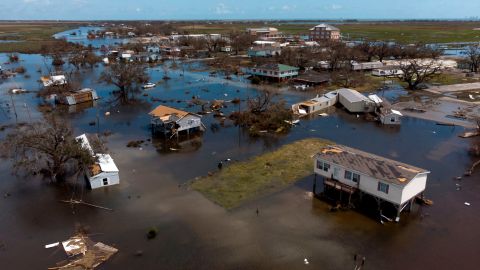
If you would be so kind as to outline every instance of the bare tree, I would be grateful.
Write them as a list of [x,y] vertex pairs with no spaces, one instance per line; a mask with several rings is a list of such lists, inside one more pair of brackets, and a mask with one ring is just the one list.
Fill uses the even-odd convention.
[[40,173],[49,178],[54,182],[63,180],[66,173],[79,173],[95,162],[94,158],[88,150],[82,147],[81,143],[76,141],[71,128],[63,121],[52,116],[41,122],[25,125],[18,126],[10,133],[6,137],[2,143],[2,153],[6,156],[12,158],[14,162],[14,167],[16,172]]
[[238,55],[239,52],[247,50],[255,40],[255,37],[249,34],[240,32],[234,32],[230,33],[230,36],[232,47],[237,55]]
[[467,60],[470,66],[470,71],[475,73],[479,71],[480,65],[480,46],[478,45],[471,45],[473,46],[469,46],[466,52],[463,53],[467,56]]
[[408,89],[415,90],[422,83],[428,82],[431,79],[439,74],[441,69],[441,64],[436,60],[421,60],[412,59],[408,60],[401,61],[399,68],[403,73],[401,78],[408,84]]
[[148,81],[149,77],[146,73],[143,65],[128,63],[113,63],[106,68],[102,73],[100,77],[100,81],[108,84],[112,84],[119,88],[119,97],[122,102],[127,102],[135,98],[135,93],[137,93],[139,89],[139,85]]

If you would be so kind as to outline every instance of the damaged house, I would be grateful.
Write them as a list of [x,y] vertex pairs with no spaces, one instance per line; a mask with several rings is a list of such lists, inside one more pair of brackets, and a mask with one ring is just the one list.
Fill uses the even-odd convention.
[[[361,199],[363,195],[371,195],[376,201],[381,215],[382,208],[387,202],[396,208],[396,215],[395,220],[398,222],[400,218],[400,214],[407,206],[412,207],[416,197],[422,195],[426,187],[427,176],[430,172],[424,169],[418,168],[407,164],[341,145],[332,145],[322,148],[315,158],[314,171],[316,176],[322,177],[325,191],[332,188],[348,195],[349,205],[352,195],[358,194]],[[315,179],[314,188],[316,184]]]
[[83,145],[81,146],[88,150],[89,150],[92,155],[96,157],[96,162],[87,169],[86,176],[91,188],[94,189],[119,184],[120,181],[119,176],[119,171],[111,156],[107,154],[96,153],[89,140],[87,134],[83,134],[75,138]]
[[93,101],[98,100],[99,98],[95,90],[89,88],[85,88],[77,91],[72,91],[58,95],[57,94],[56,101],[58,103],[66,105],[75,105],[81,103]]
[[192,131],[201,131],[205,130],[205,126],[203,124],[201,120],[201,116],[196,114],[161,105],[160,105],[148,114],[151,116],[151,124],[153,134],[158,133],[166,135],[168,134],[172,135],[177,135],[182,131],[186,131],[188,134]]

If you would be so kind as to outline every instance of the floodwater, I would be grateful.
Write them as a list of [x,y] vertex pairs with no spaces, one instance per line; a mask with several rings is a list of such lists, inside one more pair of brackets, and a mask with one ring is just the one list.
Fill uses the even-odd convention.
[[[66,239],[71,236],[77,223],[89,228],[92,239],[117,247],[120,252],[98,269],[304,269],[354,269],[353,256],[357,253],[366,257],[365,269],[475,269],[480,262],[480,232],[477,227],[480,223],[480,173],[459,181],[453,179],[462,174],[473,160],[466,154],[472,140],[456,137],[465,129],[458,127],[437,126],[434,122],[406,117],[399,128],[384,127],[338,109],[329,111],[329,117],[304,120],[287,135],[268,139],[253,139],[228,120],[218,129],[210,129],[212,124],[221,124],[210,114],[203,117],[207,130],[203,135],[181,143],[179,151],[169,151],[160,144],[148,142],[140,148],[126,148],[127,141],[151,139],[148,112],[160,103],[196,112],[200,107],[188,107],[187,101],[196,96],[203,100],[240,98],[244,100],[257,94],[258,90],[249,86],[241,77],[228,82],[220,77],[208,77],[208,71],[201,71],[202,64],[192,62],[169,72],[171,79],[146,92],[148,96],[139,95],[140,102],[135,105],[122,105],[114,102],[111,93],[114,87],[98,83],[98,77],[103,67],[83,71],[73,76],[85,87],[95,88],[102,99],[93,106],[65,112],[65,118],[69,120],[77,133],[112,131],[108,139],[108,148],[120,170],[121,184],[94,191],[86,189],[83,181],[59,187],[33,177],[22,178],[12,175],[9,162],[0,162],[0,262],[3,269],[45,269],[66,258],[60,249],[45,249],[44,245]],[[307,137],[319,137],[425,168],[430,170],[426,195],[436,203],[429,207],[416,206],[412,213],[402,215],[400,222],[382,225],[376,220],[354,211],[329,212],[329,204],[307,196],[312,186],[313,175],[277,193],[262,197],[229,211],[222,208],[184,185],[189,180],[215,170],[218,162],[227,158],[242,160],[277,148],[284,144]],[[20,55],[21,63],[4,65],[7,70],[23,64],[29,76],[18,76],[0,84],[0,124],[16,123],[11,100],[16,106],[18,121],[33,121],[42,117],[36,106],[40,101],[34,93],[10,96],[6,93],[10,87],[21,87],[33,91],[40,89],[39,76],[48,72],[50,65],[39,55]],[[72,207],[58,201],[72,197],[114,209],[114,212],[83,206]],[[280,91],[280,96],[290,104],[311,97],[316,94]],[[161,81],[164,72],[160,66],[149,69],[153,82]],[[404,92],[396,88],[379,94],[392,99]],[[158,228],[157,238],[146,240],[147,229]],[[228,104],[225,114],[238,109],[238,105]],[[99,126],[89,126],[99,115]],[[6,55],[0,55],[0,63],[6,62]],[[456,183],[461,184],[461,190],[456,190]],[[143,256],[134,256],[140,250]],[[310,265],[303,264],[306,257]]]
[[128,38],[117,38],[111,37],[92,39],[88,39],[88,32],[93,31],[98,31],[104,29],[101,27],[83,26],[85,27],[80,27],[55,34],[54,37],[58,39],[65,38],[67,41],[81,44],[85,46],[91,45],[95,48],[100,48],[102,45],[107,46],[123,44],[128,42]]

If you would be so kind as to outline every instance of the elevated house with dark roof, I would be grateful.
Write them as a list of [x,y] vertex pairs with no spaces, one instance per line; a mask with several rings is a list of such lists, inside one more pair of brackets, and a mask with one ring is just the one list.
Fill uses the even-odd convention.
[[[407,164],[341,145],[331,145],[321,149],[315,158],[314,171],[316,176],[321,176],[324,180],[324,185],[326,189],[333,188],[349,195],[349,203],[352,195],[357,193],[361,195],[368,194],[374,197],[377,201],[381,216],[382,205],[385,201],[393,205],[397,211],[395,220],[399,221],[401,212],[408,206],[412,207],[415,198],[423,193],[426,187],[427,177],[429,171]],[[316,180],[315,179],[314,188],[315,189]]]
[[296,77],[299,73],[299,69],[300,68],[281,64],[266,64],[261,66],[255,67],[248,70],[248,73],[254,76],[279,81],[281,81]]

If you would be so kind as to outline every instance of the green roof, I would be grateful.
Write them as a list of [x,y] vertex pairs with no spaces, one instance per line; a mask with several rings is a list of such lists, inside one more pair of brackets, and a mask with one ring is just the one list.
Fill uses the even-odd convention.
[[271,70],[283,72],[285,71],[298,70],[300,68],[287,65],[281,64],[267,64],[259,67],[259,69]]

